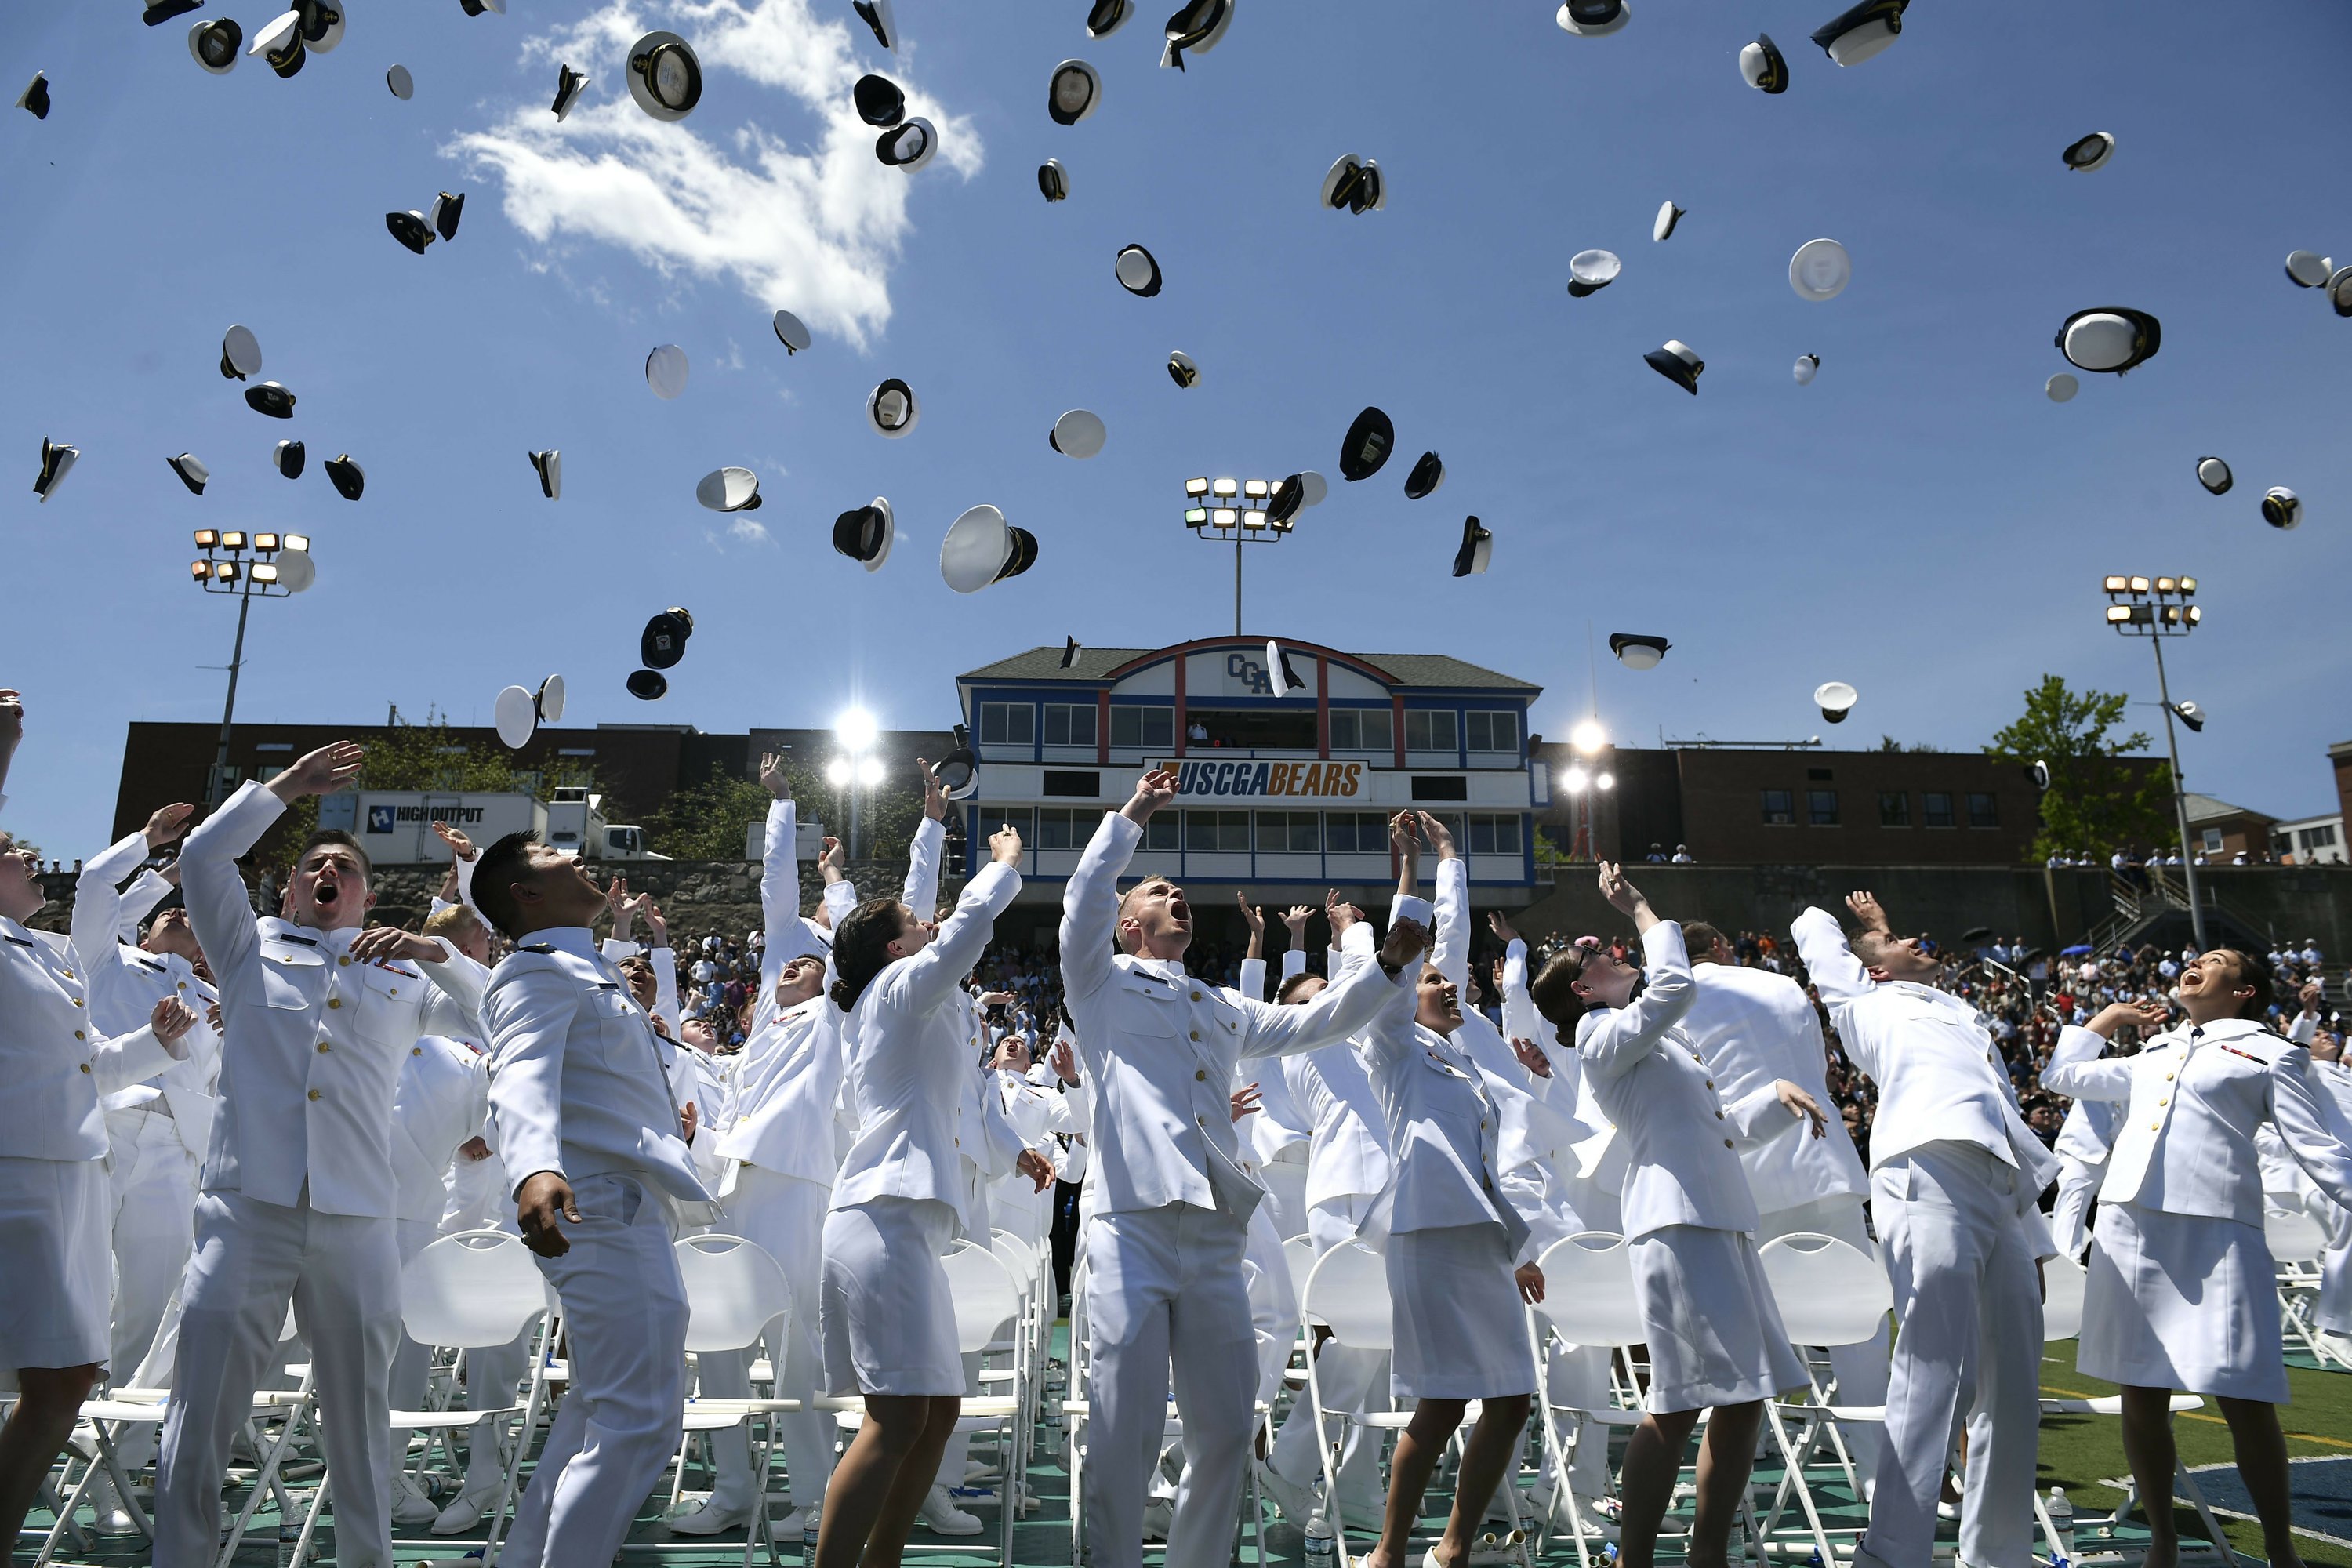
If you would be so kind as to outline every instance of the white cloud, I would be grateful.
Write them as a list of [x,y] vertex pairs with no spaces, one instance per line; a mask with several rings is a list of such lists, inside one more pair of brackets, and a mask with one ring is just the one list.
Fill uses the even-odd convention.
[[[728,279],[769,308],[790,308],[818,332],[832,331],[860,346],[890,318],[887,272],[909,227],[908,194],[946,169],[968,178],[981,168],[984,152],[975,127],[911,85],[894,63],[886,71],[908,91],[908,112],[930,119],[940,132],[940,154],[930,168],[912,175],[881,165],[872,153],[877,132],[856,117],[849,90],[863,68],[845,20],[814,16],[808,0],[676,0],[654,15],[632,0],[611,0],[568,28],[530,39],[526,60],[570,63],[594,78],[584,100],[560,123],[537,99],[487,129],[463,135],[449,149],[503,178],[507,217],[541,245],[567,236],[618,247],[662,274]],[[823,127],[821,144],[804,151],[755,123],[705,137],[688,122],[662,123],[641,112],[626,91],[625,48],[656,25],[668,26],[692,42],[707,73],[699,115],[706,125],[744,104],[741,80],[789,92]]]
[[765,544],[772,542],[772,536],[764,525],[745,514],[739,513],[732,515],[728,530],[729,535],[739,542],[750,544]]

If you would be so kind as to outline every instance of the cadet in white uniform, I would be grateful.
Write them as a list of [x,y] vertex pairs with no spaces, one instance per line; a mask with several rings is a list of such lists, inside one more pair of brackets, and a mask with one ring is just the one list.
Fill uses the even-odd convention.
[[548,1436],[499,1561],[514,1568],[611,1563],[681,1434],[687,1301],[672,1247],[681,1218],[672,1205],[708,1205],[650,1025],[589,931],[605,898],[576,859],[516,834],[483,851],[472,890],[484,915],[520,946],[496,970],[481,1008],[491,1043],[490,1110],[514,1189],[519,1227],[562,1303],[572,1370],[571,1386]]
[[1643,1421],[1629,1439],[1622,1479],[1622,1560],[1630,1568],[1648,1568],[1686,1443],[1701,1408],[1713,1407],[1697,1468],[1692,1554],[1721,1555],[1752,1468],[1764,1401],[1808,1381],[1788,1339],[1756,1250],[1757,1212],[1736,1150],[1779,1133],[1792,1115],[1811,1121],[1811,1136],[1820,1137],[1825,1115],[1801,1087],[1784,1079],[1738,1105],[1728,1104],[1704,1058],[1679,1026],[1696,994],[1679,925],[1659,919],[1613,863],[1600,864],[1598,889],[1613,908],[1632,918],[1644,947],[1643,973],[1599,950],[1571,949],[1549,962],[1529,988],[1536,1004],[1556,1028],[1572,1027],[1587,1084],[1628,1147],[1629,1169],[1622,1202],[1628,1256],[1647,1331],[1652,1373]]
[[[1777,1084],[1792,1081],[1818,1104],[1828,1106],[1827,1053],[1818,1011],[1803,989],[1784,975],[1738,965],[1731,945],[1714,926],[1693,921],[1683,928],[1692,953],[1696,997],[1679,1026],[1703,1057],[1733,1119],[1745,1122],[1777,1098]],[[1869,1180],[1841,1117],[1831,1114],[1819,1136],[1803,1136],[1795,1121],[1767,1117],[1768,1137],[1740,1150],[1740,1161],[1759,1212],[1758,1244],[1798,1233],[1827,1234],[1874,1258],[1878,1254],[1864,1215]],[[1877,1406],[1885,1400],[1890,1337],[1885,1323],[1866,1343],[1828,1348],[1839,1405]],[[1874,1482],[1879,1433],[1869,1426],[1853,1423],[1843,1429],[1866,1488]]]
[[1305,1007],[1268,1006],[1191,979],[1181,963],[1192,930],[1181,889],[1151,876],[1120,898],[1117,886],[1151,815],[1175,797],[1177,775],[1164,769],[1144,775],[1123,810],[1106,815],[1066,886],[1058,949],[1066,1005],[1074,1016],[1085,1079],[1093,1090],[1091,1210],[1085,1237],[1093,1378],[1088,1510],[1096,1568],[1137,1568],[1146,1484],[1159,1449],[1171,1377],[1192,1463],[1170,1528],[1169,1568],[1223,1568],[1248,1461],[1257,1366],[1243,1259],[1248,1218],[1265,1190],[1240,1168],[1229,1090],[1238,1058],[1307,1050],[1340,1040],[1365,1025],[1391,989],[1402,952],[1341,977]]
[[[19,1395],[0,1435],[0,1529],[12,1542],[108,1358],[110,1260],[107,1226],[106,1135],[99,1098],[165,1068],[194,1016],[177,1001],[156,1002],[148,1025],[123,1036],[102,1037],[91,1024],[82,973],[63,938],[26,928],[45,900],[34,856],[0,831],[0,1257],[7,1259],[7,1288],[0,1292],[0,1380]],[[21,712],[13,691],[0,691],[0,783],[20,732]]]
[[1022,842],[1009,826],[991,837],[992,861],[969,881],[952,915],[935,925],[897,899],[861,903],[835,931],[833,1002],[846,1015],[849,1084],[862,1128],[840,1173],[824,1232],[820,1335],[831,1393],[865,1395],[867,1417],[835,1467],[822,1511],[816,1562],[827,1568],[847,1568],[870,1549],[877,1561],[895,1561],[935,1478],[961,1405],[966,1382],[942,1256],[972,1224],[960,1152],[965,1137],[982,1134],[964,1121],[965,1089],[980,1066],[970,1055],[970,1002],[958,984],[984,950],[998,915],[1019,891]]
[[[1473,1398],[1483,1402],[1480,1419],[1465,1445],[1447,1526],[1427,1558],[1429,1568],[1466,1564],[1475,1532],[1524,1430],[1537,1379],[1523,1304],[1542,1300],[1543,1275],[1532,1262],[1517,1261],[1530,1228],[1498,1189],[1500,1116],[1483,1086],[1478,1068],[1453,1040],[1463,1021],[1459,990],[1442,970],[1409,960],[1399,975],[1400,986],[1374,1017],[1362,1050],[1386,1122],[1392,1176],[1367,1215],[1360,1239],[1386,1254],[1391,1302],[1392,1395],[1416,1401],[1411,1423],[1396,1440],[1381,1540],[1366,1560],[1368,1568],[1404,1568],[1404,1553],[1429,1480]],[[1406,811],[1391,821],[1391,845],[1401,868],[1391,929],[1425,937],[1432,910],[1415,893],[1422,830],[1453,866],[1453,842],[1443,827]]]
[[[2263,1528],[2270,1560],[2296,1562],[2285,1451],[2275,1406],[2288,1398],[2274,1268],[2263,1234],[2264,1189],[2253,1139],[2264,1122],[2275,1127],[2286,1153],[2336,1203],[2352,1205],[2352,1158],[2312,1083],[2310,1052],[2263,1027],[2273,976],[2258,956],[2224,947],[2184,964],[2174,993],[2187,1021],[2164,1032],[2166,1008],[2119,1002],[2102,1010],[2088,1027],[2064,1029],[2042,1079],[2051,1092],[2116,1103],[2121,1108],[2087,1270],[2079,1370],[2123,1386],[2123,1436],[2160,1560],[2176,1548],[2170,1503],[2176,1455],[2168,1401],[2175,1390],[2214,1395],[2231,1426],[2237,1463]],[[2101,1060],[2107,1041],[2126,1024],[2149,1032],[2137,1056]]]
[[1835,916],[1809,908],[1791,925],[1797,947],[1850,1060],[1874,1081],[1881,1095],[1870,1138],[1874,1218],[1890,1279],[1898,1331],[1890,1372],[1885,1435],[1868,1529],[1855,1557],[1867,1567],[1903,1568],[1929,1560],[1947,1462],[1962,1423],[1970,1421],[1958,1556],[1971,1566],[2024,1563],[2031,1555],[2043,1324],[2036,1260],[2054,1254],[2037,1203],[2057,1163],[2021,1121],[1994,1042],[1973,1008],[1933,986],[1943,964],[1915,938],[1895,939],[1876,900],[1859,892],[1847,900],[1864,926],[1852,949]]
[[347,742],[313,752],[267,784],[248,782],[188,837],[180,858],[184,898],[220,991],[225,1033],[218,1109],[197,1209],[194,1252],[184,1273],[173,1398],[163,1435],[156,1490],[156,1568],[202,1568],[217,1546],[221,1479],[291,1300],[315,1369],[324,1452],[333,1479],[338,1553],[366,1568],[390,1563],[388,1378],[400,1325],[395,1188],[390,1156],[393,1089],[420,1030],[421,1007],[435,986],[466,996],[476,978],[443,942],[392,928],[361,931],[373,899],[364,856],[349,835],[320,834],[301,852],[286,895],[290,919],[256,916],[236,863],[299,796],[330,793],[356,775],[364,753]]
[[148,1352],[193,1246],[197,1177],[209,1139],[219,1058],[219,1040],[205,1016],[217,993],[195,970],[202,954],[182,908],[159,915],[143,945],[119,939],[146,911],[134,907],[169,893],[169,882],[142,879],[138,900],[126,900],[117,888],[142,859],[178,839],[194,807],[178,804],[158,809],[142,832],[128,836],[83,865],[69,925],[75,957],[89,984],[89,1015],[100,1033],[124,1035],[145,1024],[157,1002],[169,996],[187,1003],[198,1018],[184,1038],[185,1056],[155,1079],[118,1091],[105,1099],[115,1274],[110,1363],[120,1384]]

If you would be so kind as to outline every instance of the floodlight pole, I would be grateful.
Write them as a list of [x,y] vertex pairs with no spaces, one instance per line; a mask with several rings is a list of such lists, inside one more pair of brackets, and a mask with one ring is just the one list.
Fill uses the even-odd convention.
[[2185,805],[2185,791],[2179,759],[2174,711],[2170,702],[2161,647],[2162,635],[2149,637],[2159,679],[2159,694],[2163,708],[2172,779],[2177,826],[2182,849],[2184,880],[2190,910],[2194,941],[2200,952],[2208,948],[2204,913],[2200,890],[2195,855],[2190,841]]
[[207,782],[205,805],[209,808],[219,805],[225,797],[224,783],[229,759],[235,702],[242,660],[242,649],[251,597],[249,578],[241,578],[240,604],[222,722],[220,728],[215,761]]

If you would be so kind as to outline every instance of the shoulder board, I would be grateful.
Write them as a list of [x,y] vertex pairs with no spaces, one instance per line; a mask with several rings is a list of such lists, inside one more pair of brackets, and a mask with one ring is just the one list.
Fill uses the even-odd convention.
[[29,940],[9,935],[4,938],[7,942],[19,946],[29,948],[37,947],[37,943]]
[[545,954],[553,952],[555,949],[551,943],[538,943],[518,946],[516,952]]
[[284,942],[315,948],[320,944],[313,939],[283,933],[271,935],[270,940]]
[[142,955],[136,958],[135,962],[144,968],[156,973],[168,973],[168,965],[159,961]]

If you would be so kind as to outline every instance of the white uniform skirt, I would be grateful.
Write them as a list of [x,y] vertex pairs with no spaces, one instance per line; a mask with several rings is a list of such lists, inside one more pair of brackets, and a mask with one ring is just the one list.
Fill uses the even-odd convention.
[[2261,1228],[2225,1218],[2173,1214],[2121,1203],[2100,1205],[2089,1258],[2077,1366],[2086,1374],[2114,1383],[2281,1404],[2289,1402],[2273,1262]]
[[1651,1380],[1644,1408],[1654,1414],[1742,1404],[1772,1397],[1809,1383],[1803,1364],[1791,1348],[1751,1237],[1740,1232],[1679,1225],[1661,1228],[1628,1242],[1628,1257],[1647,1333]]
[[1393,1348],[1391,1390],[1396,1398],[1484,1399],[1533,1393],[1536,1378],[1529,1332],[1501,1225],[1479,1224],[1392,1233],[1387,1246]]
[[108,1362],[110,1352],[110,1310],[113,1263],[110,1235],[110,1193],[104,1162],[0,1157],[0,1259],[5,1259],[6,1279],[0,1290],[0,1389],[15,1390],[17,1368],[62,1369]]
[[939,1200],[882,1197],[827,1214],[824,1232],[819,1320],[828,1392],[834,1395],[961,1395],[967,1391],[950,1290],[940,1258],[953,1245],[957,1219],[952,1205]]

